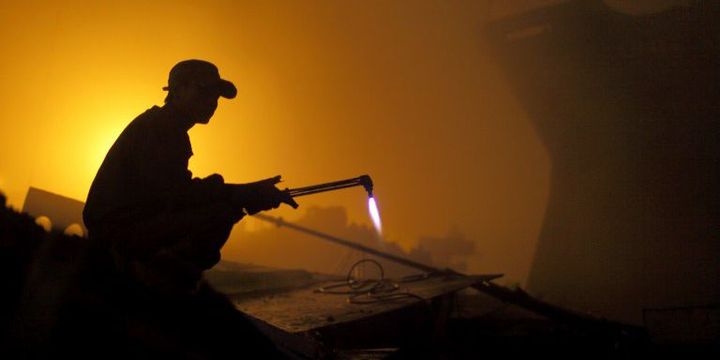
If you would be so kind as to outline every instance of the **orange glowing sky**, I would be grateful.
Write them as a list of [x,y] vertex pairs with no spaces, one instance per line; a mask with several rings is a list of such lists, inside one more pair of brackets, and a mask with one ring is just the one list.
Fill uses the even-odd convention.
[[[83,200],[104,154],[127,123],[150,106],[162,103],[168,70],[179,60],[198,57],[218,64],[222,76],[235,82],[239,90],[236,100],[223,100],[209,126],[196,126],[190,133],[195,154],[190,167],[198,177],[219,172],[229,181],[244,182],[281,174],[288,188],[368,174],[372,175],[386,238],[409,247],[422,235],[442,236],[454,227],[476,241],[479,254],[472,259],[470,271],[505,272],[510,279],[521,281],[527,276],[548,195],[549,159],[528,118],[516,101],[481,34],[483,22],[539,1],[485,2],[398,1],[252,2],[206,1],[29,1],[6,3],[0,8],[0,119],[0,187],[8,196],[11,205],[20,208],[29,185]],[[371,225],[361,188],[301,198],[301,209],[314,205],[340,205],[346,207],[353,221]],[[298,215],[288,209],[272,213],[290,219]]]

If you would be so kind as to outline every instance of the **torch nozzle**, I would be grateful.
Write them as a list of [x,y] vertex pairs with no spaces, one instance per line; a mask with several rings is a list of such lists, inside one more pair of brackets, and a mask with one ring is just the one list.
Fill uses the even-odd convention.
[[363,175],[359,177],[358,178],[359,182],[364,188],[368,194],[368,197],[373,197],[373,184],[372,180],[369,175]]
[[290,196],[295,197],[313,194],[323,192],[358,186],[363,186],[367,192],[369,197],[373,197],[373,184],[369,175],[363,175],[355,178],[331,182],[315,185],[287,190]]

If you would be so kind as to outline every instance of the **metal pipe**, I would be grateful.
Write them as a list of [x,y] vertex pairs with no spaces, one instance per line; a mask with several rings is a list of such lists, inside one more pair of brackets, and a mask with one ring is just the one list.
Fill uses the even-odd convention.
[[372,254],[401,264],[428,272],[436,273],[442,271],[433,267],[410,260],[376,250],[357,243],[346,240],[318,231],[294,224],[286,222],[281,218],[276,218],[271,216],[260,214],[255,214],[254,217],[274,224],[280,227],[285,227],[308,234],[315,236],[319,238],[345,246],[357,250]]
[[[286,222],[283,219],[261,214],[255,214],[254,217],[274,224],[280,227],[285,227],[311,235],[347,247],[374,255],[403,265],[430,273],[449,274],[464,276],[452,270],[446,269],[440,269],[402,257],[394,255],[375,249],[347,240],[318,231],[298,225]],[[493,279],[501,277],[503,274],[490,274],[488,275],[483,275],[483,281],[487,281]]]
[[369,175],[363,175],[358,177],[349,179],[325,183],[287,190],[290,196],[295,197],[303,196],[323,192],[358,186],[363,186],[367,192],[369,197],[373,197],[373,184]]

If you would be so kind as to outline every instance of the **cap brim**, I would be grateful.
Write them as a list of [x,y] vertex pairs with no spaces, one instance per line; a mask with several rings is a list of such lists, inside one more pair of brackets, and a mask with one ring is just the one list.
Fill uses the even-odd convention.
[[222,79],[220,79],[217,85],[217,88],[219,92],[219,95],[223,97],[228,99],[232,99],[236,97],[237,93],[237,90],[233,83],[229,81]]
[[[235,98],[237,94],[237,90],[233,83],[223,79],[219,79],[216,84],[206,85],[211,88],[215,88],[217,90],[217,94],[225,98],[231,99]],[[170,91],[170,86],[166,86],[161,89],[165,91]]]

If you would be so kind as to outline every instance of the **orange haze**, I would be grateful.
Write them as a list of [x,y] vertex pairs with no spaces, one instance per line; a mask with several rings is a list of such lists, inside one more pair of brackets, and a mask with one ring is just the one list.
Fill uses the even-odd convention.
[[[116,136],[132,118],[154,104],[162,104],[167,73],[172,65],[183,58],[203,58],[217,63],[223,76],[237,83],[238,98],[222,102],[210,125],[196,127],[190,132],[195,154],[190,167],[198,177],[219,172],[229,181],[244,182],[281,174],[288,188],[368,174],[374,178],[385,238],[410,248],[420,236],[442,236],[454,228],[476,242],[477,253],[468,264],[471,271],[506,272],[510,281],[525,281],[548,197],[549,159],[533,128],[510,91],[482,38],[482,25],[490,17],[507,13],[513,6],[500,3],[494,10],[483,2],[400,1],[250,2],[206,1],[27,1],[4,4],[0,10],[0,119],[0,186],[13,206],[20,208],[29,185],[83,200],[99,164]],[[301,198],[301,209],[316,206],[345,206],[351,221],[371,225],[361,188]],[[288,209],[273,212],[292,220],[301,214]],[[535,2],[513,1],[518,7]]]

